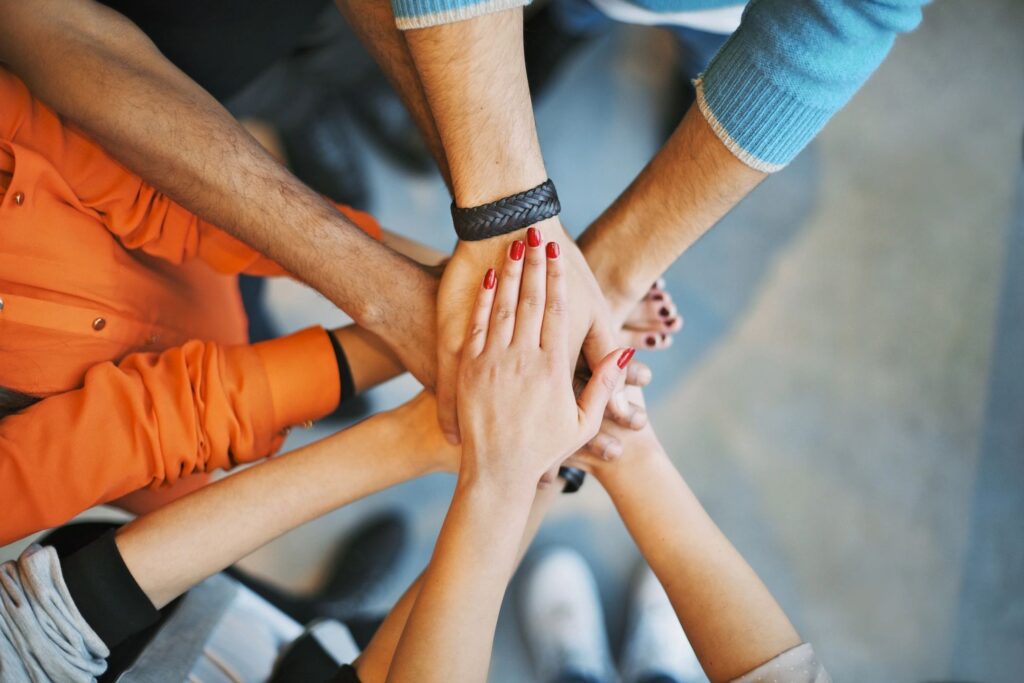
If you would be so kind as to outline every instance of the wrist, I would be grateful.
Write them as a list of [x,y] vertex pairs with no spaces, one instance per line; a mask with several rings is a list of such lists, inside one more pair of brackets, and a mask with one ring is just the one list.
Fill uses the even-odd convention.
[[[500,505],[513,507],[522,506],[529,508],[535,495],[540,476],[533,477],[524,473],[497,472],[477,467],[473,463],[477,458],[464,447],[462,462],[458,475],[456,491],[472,497],[480,496]],[[504,453],[501,457],[510,461],[523,459]]]

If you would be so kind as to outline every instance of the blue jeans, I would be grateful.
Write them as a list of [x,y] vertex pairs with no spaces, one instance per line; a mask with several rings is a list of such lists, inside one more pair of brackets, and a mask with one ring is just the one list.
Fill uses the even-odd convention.
[[[683,75],[688,79],[694,78],[706,68],[710,61],[725,42],[728,36],[675,25],[667,25],[663,27],[671,32],[680,48],[678,65]],[[604,14],[588,0],[551,0],[552,12],[560,28],[567,33],[587,37],[594,37],[607,31],[615,24],[615,20]]]

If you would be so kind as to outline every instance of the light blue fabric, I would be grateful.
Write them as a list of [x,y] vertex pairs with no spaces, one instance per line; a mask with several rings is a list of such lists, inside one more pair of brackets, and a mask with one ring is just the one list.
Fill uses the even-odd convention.
[[[788,164],[855,93],[887,55],[898,33],[911,31],[921,22],[921,7],[930,0],[750,0],[739,28],[720,50],[698,82],[698,103],[715,131],[735,155],[752,167],[771,172]],[[391,0],[400,29],[446,23],[526,4],[529,0]],[[733,0],[630,0],[638,6],[661,13],[740,5]]]

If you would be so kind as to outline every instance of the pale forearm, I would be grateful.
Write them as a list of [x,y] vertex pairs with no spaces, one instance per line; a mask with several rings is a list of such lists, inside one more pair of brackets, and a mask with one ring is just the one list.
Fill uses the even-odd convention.
[[739,162],[719,140],[696,107],[692,107],[672,137],[628,188],[580,237],[579,244],[609,300],[617,318],[624,318],[628,311],[658,277],[691,245],[767,176]]
[[447,682],[452,681],[485,681],[499,609],[517,559],[519,546],[527,525],[533,493],[526,487],[495,487],[468,485],[460,481],[437,542],[431,562],[423,577],[423,583],[397,648],[387,681]]
[[413,456],[390,415],[385,413],[338,434],[215,483],[123,527],[117,535],[117,544],[132,575],[157,607],[161,607],[204,578],[232,564],[284,532],[336,508],[387,487],[425,473],[424,460]]
[[[400,638],[406,626],[409,615],[422,587],[423,575],[421,574],[410,586],[390,611],[371,641],[355,663],[360,679],[364,683],[383,683],[386,679]],[[538,490],[532,506],[517,556],[516,566],[521,562],[545,517],[565,484],[564,480],[558,478],[553,486]]]
[[607,467],[598,474],[641,552],[663,585],[706,673],[713,682],[731,680],[800,643],[799,636],[774,598],[749,565],[716,526],[664,453],[652,452]]

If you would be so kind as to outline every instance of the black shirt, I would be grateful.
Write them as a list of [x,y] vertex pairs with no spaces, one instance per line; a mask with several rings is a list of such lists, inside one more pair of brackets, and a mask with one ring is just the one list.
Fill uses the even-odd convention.
[[138,25],[156,45],[166,57],[216,98],[223,101],[240,90],[278,60],[288,55],[327,4],[329,0],[99,0],[104,4],[118,11]]

